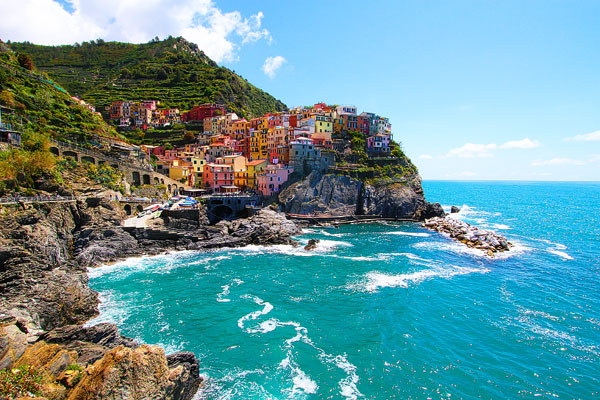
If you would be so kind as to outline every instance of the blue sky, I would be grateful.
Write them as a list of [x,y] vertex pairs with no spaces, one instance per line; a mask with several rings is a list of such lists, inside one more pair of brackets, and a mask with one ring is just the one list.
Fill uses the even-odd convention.
[[[9,26],[0,27],[0,38],[51,44],[68,43],[102,37],[107,40],[146,41],[155,36],[182,35],[196,42],[221,64],[235,71],[290,106],[310,104],[321,101],[339,104],[355,104],[360,110],[376,112],[391,119],[395,139],[401,141],[406,153],[415,161],[424,179],[600,180],[600,1],[482,1],[327,1],[294,3],[275,0],[249,1],[155,1],[165,7],[183,8],[195,16],[192,23],[178,14],[169,19],[149,12],[146,26],[141,21],[134,31],[126,21],[127,11],[121,3],[129,3],[134,10],[142,0],[97,2],[101,11],[93,8],[93,0],[71,2],[65,16],[48,4],[51,0],[21,0],[13,3],[25,14],[20,23],[35,25],[37,11],[46,6],[45,15],[56,11],[58,20],[66,19],[56,27],[45,27],[46,32]],[[269,77],[263,67],[268,57],[279,61],[279,68],[271,68]],[[0,6],[1,13],[10,12],[10,2]],[[119,11],[111,11],[110,2],[117,2]],[[68,33],[61,30],[66,25],[70,27]]]

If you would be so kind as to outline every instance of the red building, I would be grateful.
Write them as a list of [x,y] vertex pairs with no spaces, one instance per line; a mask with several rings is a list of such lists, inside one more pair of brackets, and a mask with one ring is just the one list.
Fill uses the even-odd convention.
[[182,121],[187,122],[200,122],[207,118],[217,116],[221,116],[225,115],[225,105],[219,104],[207,104],[209,103],[196,106],[194,106],[191,110],[181,115]]

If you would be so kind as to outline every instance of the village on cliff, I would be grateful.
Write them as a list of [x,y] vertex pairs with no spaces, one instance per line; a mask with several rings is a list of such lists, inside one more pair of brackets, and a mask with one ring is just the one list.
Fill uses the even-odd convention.
[[[366,140],[367,156],[375,158],[390,157],[391,127],[388,118],[365,112],[358,114],[355,106],[332,106],[321,103],[308,107],[298,107],[285,112],[271,113],[247,120],[227,111],[224,104],[201,104],[181,114],[178,109],[161,109],[157,100],[145,101],[115,101],[107,109],[111,122],[123,130],[156,128],[181,124],[201,126],[202,130],[197,136],[195,142],[176,148],[153,145],[131,146],[132,155],[141,158],[157,172],[196,190],[196,193],[230,193],[243,192],[271,196],[279,192],[293,171],[304,173],[311,170],[325,170],[335,165],[334,148],[342,149],[349,144],[347,139],[340,139],[337,134],[350,131],[362,134]],[[139,185],[151,183],[140,181]],[[94,106],[87,105],[92,111]]]

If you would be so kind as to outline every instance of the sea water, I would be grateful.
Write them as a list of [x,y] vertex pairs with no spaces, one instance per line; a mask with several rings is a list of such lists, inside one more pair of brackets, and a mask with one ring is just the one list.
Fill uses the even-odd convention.
[[321,239],[314,252],[288,246],[254,246],[205,252],[183,252],[129,260],[89,271],[91,286],[101,294],[100,316],[90,323],[116,322],[122,333],[139,341],[164,346],[167,352],[190,350],[199,358],[201,371],[206,380],[198,399],[313,399],[564,398],[594,399],[600,396],[600,183],[424,182],[428,200],[462,207],[454,217],[503,234],[515,245],[511,251],[493,259],[413,223],[383,223],[307,229],[296,239],[305,244],[311,237]]

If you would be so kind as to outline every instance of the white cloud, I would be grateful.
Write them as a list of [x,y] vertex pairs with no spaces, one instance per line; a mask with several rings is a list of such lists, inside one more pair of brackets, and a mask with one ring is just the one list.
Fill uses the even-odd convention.
[[505,143],[500,146],[501,149],[528,149],[540,147],[541,143],[537,140],[532,140],[528,138],[525,138],[525,139],[513,141],[509,141]]
[[242,45],[262,39],[272,40],[269,31],[261,27],[264,13],[260,12],[247,18],[243,17],[239,11],[224,12],[217,8],[211,0],[183,0],[179,1],[165,0],[70,0],[72,12],[68,12],[53,0],[0,1],[0,15],[6,16],[0,26],[0,36],[3,40],[26,41],[48,45],[68,44],[101,38],[108,41],[114,40],[138,43],[147,42],[156,36],[163,38],[170,36],[182,36],[198,45],[209,57],[218,62],[236,61],[236,51]]
[[419,159],[428,160],[433,159],[433,157],[431,155],[427,154],[423,154],[419,156]]
[[564,139],[566,141],[600,141],[600,130],[595,131],[590,133],[577,135],[573,137],[569,137]]
[[482,144],[468,143],[460,147],[452,149],[446,154],[446,157],[471,158],[489,158],[494,156],[493,152],[499,149],[530,149],[539,147],[542,144],[537,140],[532,140],[528,138],[524,138],[526,139],[505,142],[504,144],[498,145],[494,143]]
[[586,163],[584,161],[572,159],[570,158],[552,158],[554,159],[544,160],[536,160],[531,163],[532,166],[546,166],[567,165],[576,165],[578,166],[583,165]]
[[468,143],[460,147],[453,149],[448,152],[446,156],[448,157],[469,158],[486,158],[493,157],[492,151],[497,148],[497,144],[480,144]]
[[273,57],[267,57],[263,65],[262,69],[265,74],[271,78],[275,78],[274,77],[278,69],[287,61],[284,57],[280,56]]

